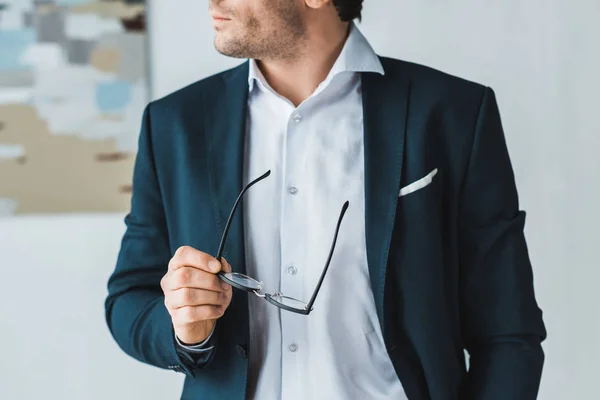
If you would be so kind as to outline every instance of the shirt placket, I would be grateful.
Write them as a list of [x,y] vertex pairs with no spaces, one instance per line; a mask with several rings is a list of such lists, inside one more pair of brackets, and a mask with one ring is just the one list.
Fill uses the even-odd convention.
[[[284,143],[284,169],[282,177],[281,252],[280,292],[287,296],[303,301],[307,301],[305,288],[306,268],[303,255],[305,251],[303,244],[307,228],[303,217],[306,213],[306,201],[303,201],[303,191],[309,190],[302,178],[301,158],[306,149],[306,137],[303,133],[303,126],[306,118],[303,114],[305,107],[293,110],[288,120],[286,136]],[[287,311],[281,311],[282,397],[286,397],[293,393],[295,398],[302,398],[302,365],[303,353],[307,344],[305,337],[305,325],[303,320],[306,316]]]

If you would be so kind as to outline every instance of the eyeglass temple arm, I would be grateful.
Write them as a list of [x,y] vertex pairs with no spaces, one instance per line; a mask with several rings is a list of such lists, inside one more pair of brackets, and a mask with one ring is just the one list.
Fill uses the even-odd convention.
[[272,170],[268,170],[267,172],[258,178],[248,184],[241,192],[238,196],[229,216],[221,239],[217,254],[215,258],[220,262],[222,257],[223,252],[225,243],[230,227],[232,221],[236,210],[243,196],[248,189],[256,183],[266,178],[270,175],[271,171]]
[[349,201],[346,201],[343,206],[338,220],[333,241],[332,244],[327,261],[317,285],[311,298],[308,304],[306,310],[308,311],[312,310],[312,307],[315,301],[325,276],[330,264],[335,247],[340,227],[344,216],[349,205]]

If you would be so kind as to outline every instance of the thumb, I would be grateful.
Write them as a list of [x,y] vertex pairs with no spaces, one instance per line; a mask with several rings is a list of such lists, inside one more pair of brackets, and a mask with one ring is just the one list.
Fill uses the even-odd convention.
[[222,259],[221,264],[223,272],[231,272],[232,270],[231,266],[229,264],[225,258],[223,256]]

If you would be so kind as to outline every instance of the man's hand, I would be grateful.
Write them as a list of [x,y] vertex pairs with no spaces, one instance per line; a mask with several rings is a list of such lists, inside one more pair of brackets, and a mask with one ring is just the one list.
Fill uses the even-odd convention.
[[161,281],[161,287],[165,296],[165,305],[171,317],[176,335],[183,342],[187,344],[194,344],[202,342],[210,335],[218,318],[222,316],[230,303],[232,295],[232,287],[221,280],[216,274],[222,269],[227,272],[231,272],[231,267],[223,257],[221,264],[212,256],[188,246],[183,246],[178,249],[169,263],[168,271]]

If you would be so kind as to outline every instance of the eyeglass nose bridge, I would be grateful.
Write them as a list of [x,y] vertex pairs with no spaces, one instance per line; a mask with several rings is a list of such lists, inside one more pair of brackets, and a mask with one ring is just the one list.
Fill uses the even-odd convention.
[[261,298],[265,298],[266,296],[267,295],[261,294],[258,290],[254,290],[253,293],[257,296]]

